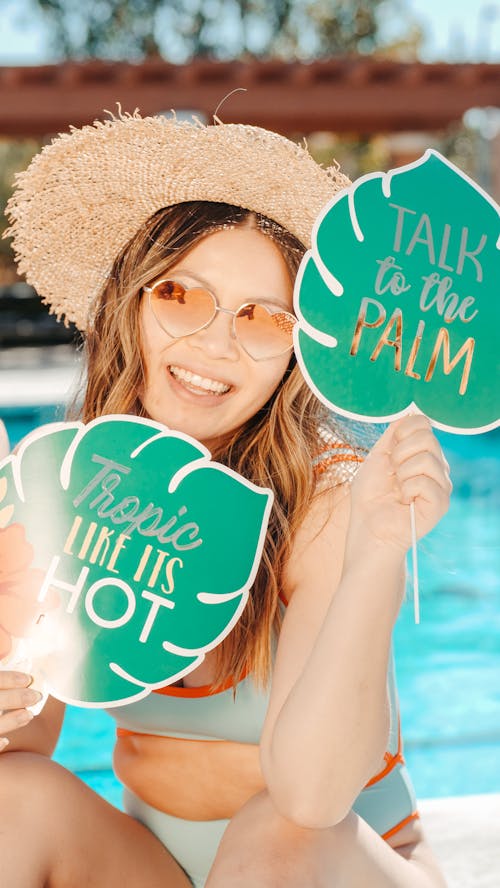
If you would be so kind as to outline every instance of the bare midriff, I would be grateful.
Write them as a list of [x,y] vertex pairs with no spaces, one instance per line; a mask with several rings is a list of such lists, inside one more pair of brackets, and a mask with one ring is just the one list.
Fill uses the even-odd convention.
[[126,734],[118,737],[114,755],[114,766],[117,776],[131,791],[148,804],[170,815],[190,820],[207,820],[231,818],[251,797],[265,788],[259,761],[259,750],[257,745],[224,741],[187,740],[169,737],[160,737],[144,734]]
[[[114,769],[119,779],[144,802],[170,815],[190,820],[229,819],[254,795],[266,788],[260,766],[258,745],[224,740],[195,740],[119,731],[114,753]],[[204,697],[215,677],[215,652],[209,652],[200,666],[170,687],[185,689],[186,693],[199,690]]]

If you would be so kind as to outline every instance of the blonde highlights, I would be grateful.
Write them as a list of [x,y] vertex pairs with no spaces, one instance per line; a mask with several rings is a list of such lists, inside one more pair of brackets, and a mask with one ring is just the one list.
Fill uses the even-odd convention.
[[[325,419],[325,410],[306,385],[293,356],[282,380],[267,403],[241,427],[227,436],[212,453],[213,458],[235,470],[257,485],[272,488],[275,497],[265,541],[262,559],[245,611],[231,633],[217,648],[214,689],[231,679],[236,684],[247,671],[261,687],[266,684],[271,673],[273,644],[281,625],[279,598],[283,585],[284,571],[295,533],[302,522],[314,494],[313,455],[317,449],[319,427]],[[115,260],[111,274],[93,310],[86,339],[87,379],[81,408],[72,410],[86,422],[103,415],[117,413],[147,416],[140,398],[145,385],[145,369],[140,336],[140,295],[142,287],[171,267],[208,234],[229,226],[253,224],[278,246],[294,279],[305,248],[294,236],[271,220],[252,212],[226,204],[194,201],[159,210],[145,223]]]

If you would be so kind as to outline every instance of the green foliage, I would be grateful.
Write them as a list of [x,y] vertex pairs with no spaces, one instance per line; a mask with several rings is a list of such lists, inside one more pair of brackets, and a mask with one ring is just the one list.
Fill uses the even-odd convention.
[[33,0],[34,4],[39,7],[51,29],[51,43],[58,57],[67,58],[103,56],[112,58],[143,57],[154,55],[158,53],[154,35],[158,10],[165,5],[164,0],[90,0],[84,3],[78,0]]
[[[379,36],[377,14],[381,6],[387,7],[387,0],[130,0],[86,0],[32,0],[42,12],[51,30],[53,48],[58,58],[76,58],[101,57],[131,60],[159,56],[174,62],[183,62],[195,57],[206,56],[224,59],[249,54],[256,57],[270,56],[311,58],[374,50]],[[391,0],[394,7],[398,7],[398,0]]]

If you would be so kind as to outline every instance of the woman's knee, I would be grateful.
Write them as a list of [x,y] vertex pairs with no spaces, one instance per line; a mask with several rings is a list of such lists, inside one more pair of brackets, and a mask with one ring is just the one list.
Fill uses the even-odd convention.
[[56,775],[60,772],[61,776],[66,773],[64,769],[46,756],[30,752],[16,751],[14,752],[6,752],[0,755],[0,794],[13,792],[16,787],[26,788],[32,785],[43,785],[47,780],[51,783],[58,779]]
[[36,823],[36,833],[44,832],[44,825],[49,835],[59,813],[64,820],[64,807],[70,804],[70,782],[77,779],[59,765],[44,756],[26,752],[11,752],[0,755],[0,816],[4,825],[9,823],[17,829],[30,827]]
[[295,841],[300,849],[314,843],[328,835],[329,845],[336,842],[340,844],[349,839],[356,827],[355,823],[356,819],[351,811],[344,820],[335,826],[321,829],[303,827],[286,818],[278,812],[268,792],[264,791],[252,797],[247,804],[243,806],[231,820],[226,831],[225,835],[230,836],[244,830],[247,834],[249,830],[258,834],[262,841],[266,843],[286,842]]
[[343,835],[350,827],[347,821],[328,831],[304,828],[293,823],[278,813],[266,791],[252,798],[231,820],[223,837],[210,877],[207,888],[225,888],[230,885],[243,886],[259,884],[259,888],[276,888],[306,885],[311,888],[322,883],[320,844],[326,840],[325,832],[329,833],[328,840],[331,851],[337,834],[340,846],[343,840]]
[[45,885],[49,879],[53,860],[57,854],[61,823],[64,822],[64,769],[40,755],[23,752],[10,752],[0,755],[0,818],[2,825],[0,833],[0,857],[2,861],[2,887],[13,888],[21,885],[32,886]]

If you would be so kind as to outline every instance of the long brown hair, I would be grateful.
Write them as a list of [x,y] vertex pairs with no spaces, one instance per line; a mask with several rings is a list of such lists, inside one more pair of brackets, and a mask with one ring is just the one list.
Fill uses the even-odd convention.
[[[281,623],[279,596],[294,534],[301,523],[314,493],[312,456],[317,447],[318,429],[325,416],[325,410],[306,385],[293,356],[282,380],[267,403],[239,429],[231,433],[212,454],[213,458],[235,470],[255,484],[272,488],[275,497],[259,569],[245,611],[231,633],[217,648],[214,688],[232,678],[235,685],[245,672],[251,673],[258,685],[265,686],[271,672],[273,639],[279,631]],[[139,310],[141,288],[176,263],[205,236],[226,226],[253,224],[278,245],[294,280],[304,249],[303,245],[285,229],[265,217],[228,204],[194,201],[159,210],[147,221],[118,256],[93,313],[86,341],[87,381],[80,416],[86,423],[101,415],[116,413],[147,416],[140,398],[145,384],[145,369],[140,338]]]

